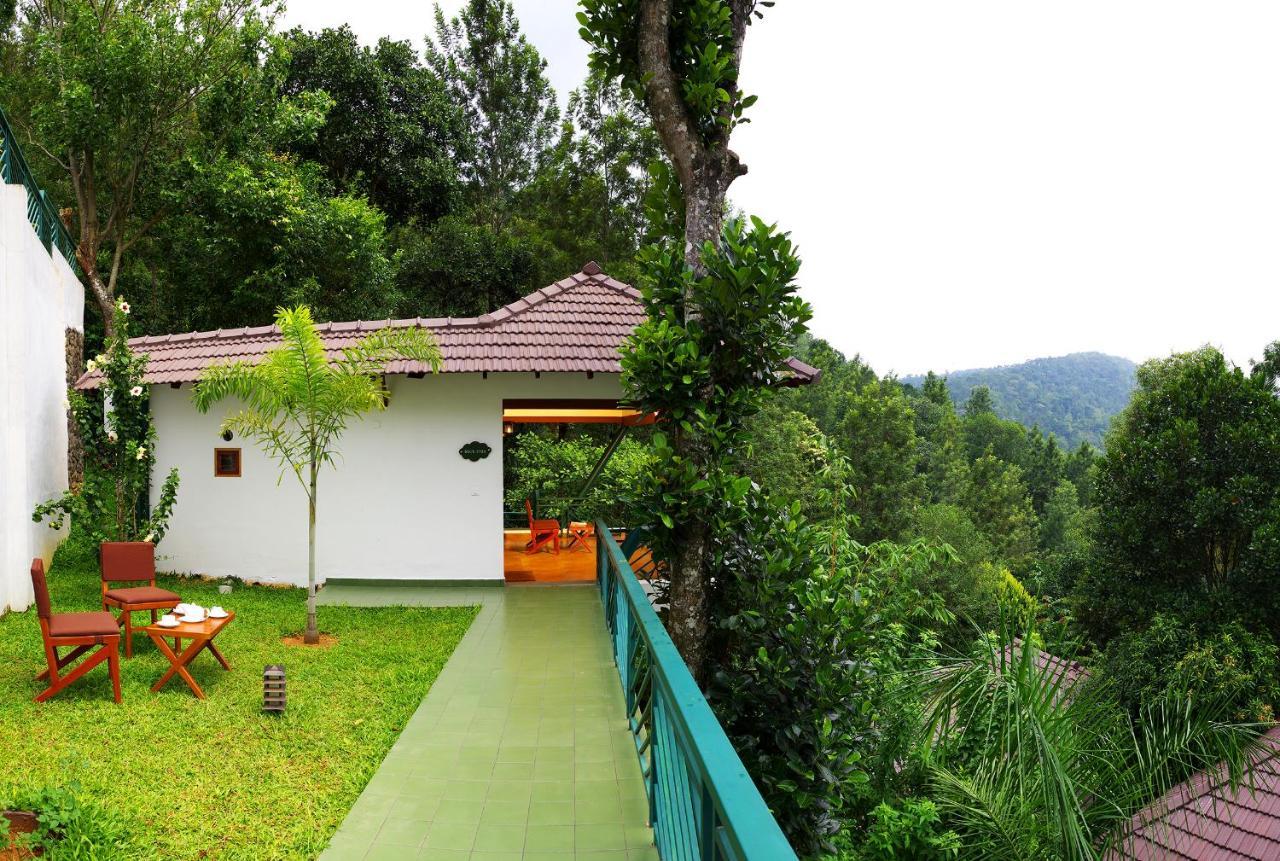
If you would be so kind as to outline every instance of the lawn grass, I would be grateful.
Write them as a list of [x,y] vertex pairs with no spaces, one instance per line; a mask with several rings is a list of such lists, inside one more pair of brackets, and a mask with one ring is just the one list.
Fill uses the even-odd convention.
[[[122,660],[122,705],[114,704],[105,664],[44,705],[31,700],[44,687],[33,678],[45,665],[35,610],[0,616],[0,808],[20,790],[78,782],[81,795],[120,811],[132,821],[128,857],[174,859],[310,859],[319,854],[430,687],[475,616],[476,608],[320,608],[320,628],[337,636],[337,646],[326,649],[282,645],[281,636],[301,630],[305,620],[303,590],[237,586],[231,595],[218,595],[215,583],[162,576],[159,584],[204,607],[219,603],[238,615],[216,642],[234,669],[226,673],[207,652],[196,659],[191,671],[209,699],[200,702],[178,677],[156,695],[149,689],[169,665],[144,634],[135,635],[133,660]],[[100,609],[97,567],[90,552],[67,541],[48,572],[54,612]],[[288,709],[282,718],[261,714],[263,666],[284,662],[288,680]]]

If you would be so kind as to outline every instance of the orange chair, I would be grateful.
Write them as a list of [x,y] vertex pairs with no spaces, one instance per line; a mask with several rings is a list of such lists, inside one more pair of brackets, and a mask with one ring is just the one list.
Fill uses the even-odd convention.
[[560,524],[558,520],[552,519],[535,519],[532,507],[531,501],[526,499],[525,506],[529,521],[530,539],[526,553],[531,554],[536,552],[544,545],[551,541],[554,553],[558,555],[560,551],[559,539],[560,533]]
[[[107,542],[100,547],[100,558],[102,577],[102,598],[104,611],[114,607],[120,611],[118,622],[125,630],[125,658],[132,658],[132,613],[138,611],[150,611],[152,625],[157,621],[157,610],[172,610],[181,600],[180,596],[168,590],[157,588],[154,555],[154,545],[149,542]],[[141,583],[145,581],[147,585],[111,589],[111,583]]]
[[[50,680],[50,687],[35,697],[36,703],[46,701],[79,679],[104,660],[108,661],[115,702],[121,703],[119,667],[119,649],[120,633],[118,623],[110,612],[102,611],[52,614],[43,561],[37,558],[32,560],[31,575],[48,669],[38,675],[37,680]],[[65,676],[60,675],[60,671],[83,654],[97,646],[96,652]],[[71,646],[73,650],[63,657],[58,656],[57,649]]]

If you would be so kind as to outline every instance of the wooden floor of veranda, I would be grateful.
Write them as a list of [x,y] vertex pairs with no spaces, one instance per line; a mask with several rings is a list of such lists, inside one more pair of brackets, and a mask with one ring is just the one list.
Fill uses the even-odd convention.
[[534,553],[525,552],[530,532],[526,529],[510,529],[504,531],[504,576],[508,583],[590,583],[596,581],[596,557],[594,536],[569,548],[570,538],[562,536],[559,554],[554,554],[549,543]]

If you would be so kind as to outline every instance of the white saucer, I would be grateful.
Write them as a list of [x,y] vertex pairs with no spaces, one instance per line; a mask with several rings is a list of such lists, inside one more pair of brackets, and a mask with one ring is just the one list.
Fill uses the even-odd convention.
[[175,620],[174,622],[170,623],[166,623],[163,621],[156,622],[158,626],[168,628],[173,628],[179,626],[180,622]]
[[225,612],[220,614],[210,612],[208,615],[208,618],[213,619],[220,619],[227,618],[230,614]]
[[203,616],[199,617],[181,616],[179,622],[191,624],[200,623],[206,621],[206,617]]

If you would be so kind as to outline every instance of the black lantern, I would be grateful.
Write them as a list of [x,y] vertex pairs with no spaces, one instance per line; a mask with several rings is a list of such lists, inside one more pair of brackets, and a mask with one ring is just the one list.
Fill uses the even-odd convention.
[[286,703],[286,689],[285,668],[283,664],[267,665],[264,670],[263,679],[264,694],[263,701],[263,712],[277,714],[283,714]]

